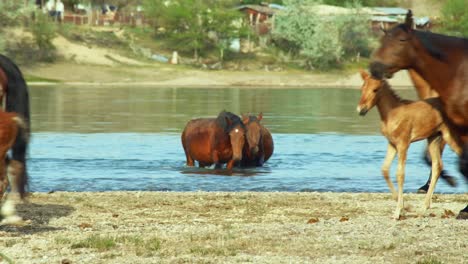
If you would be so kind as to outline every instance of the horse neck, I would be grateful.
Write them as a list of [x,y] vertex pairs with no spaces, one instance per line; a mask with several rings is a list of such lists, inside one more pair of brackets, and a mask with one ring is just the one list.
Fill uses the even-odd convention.
[[[457,73],[457,69],[465,56],[464,52],[466,43],[466,40],[447,37],[451,41],[443,40],[444,36],[430,33],[417,31],[417,36],[420,40],[423,38],[435,48],[444,53],[442,54],[443,58],[437,58],[420,42],[421,47],[418,47],[419,52],[415,60],[415,64],[411,67],[427,82],[430,87],[438,92],[443,101],[445,101],[451,92],[447,91],[451,89],[450,85],[453,81]],[[453,52],[459,49],[461,53]]]
[[388,83],[384,82],[381,87],[378,96],[376,105],[380,115],[381,121],[386,122],[388,117],[388,113],[392,110],[402,105],[403,103],[401,98],[389,87]]

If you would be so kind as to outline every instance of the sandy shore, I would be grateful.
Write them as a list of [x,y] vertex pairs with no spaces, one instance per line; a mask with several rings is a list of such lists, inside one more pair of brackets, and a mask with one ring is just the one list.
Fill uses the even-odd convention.
[[[53,64],[45,64],[22,69],[27,76],[33,76],[51,80],[55,82],[41,81],[28,81],[29,86],[53,85],[66,86],[97,86],[104,87],[127,86],[135,87],[139,86],[199,88],[233,87],[280,88],[321,88],[325,87],[336,88],[352,88],[359,89],[363,81],[357,72],[345,73],[334,72],[326,73],[318,73],[292,70],[275,72],[262,70],[250,71],[220,71],[198,70],[181,66],[153,64],[154,65],[138,66],[122,65],[116,66],[94,65],[79,64],[67,62],[61,62]],[[400,72],[395,75],[390,82],[397,89],[408,89],[412,84],[406,72]]]
[[423,195],[406,194],[406,218],[399,221],[392,220],[391,216],[395,205],[389,194],[309,193],[232,193],[122,192],[86,193],[58,192],[49,194],[35,193],[30,196],[29,203],[19,205],[19,214],[31,222],[27,226],[21,227],[0,226],[0,253],[17,263],[307,263],[465,263],[468,258],[468,222],[455,219],[455,214],[466,205],[467,195],[435,195],[433,208],[422,214]]

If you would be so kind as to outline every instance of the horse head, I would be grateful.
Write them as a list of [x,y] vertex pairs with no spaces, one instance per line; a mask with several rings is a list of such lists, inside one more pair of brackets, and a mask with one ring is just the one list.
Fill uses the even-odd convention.
[[260,123],[264,115],[260,112],[258,116],[250,115],[242,115],[242,121],[244,124],[247,130],[246,134],[247,142],[246,146],[248,147],[247,155],[251,156],[255,156],[259,151],[262,143],[262,126]]
[[357,107],[357,112],[362,116],[366,115],[369,110],[376,105],[378,100],[379,92],[385,81],[376,79],[371,76],[365,71],[361,69],[360,71],[361,77],[364,82],[361,88],[361,97]]
[[414,37],[414,31],[413,26],[414,24],[411,10],[409,10],[406,16],[405,22],[394,27],[387,31],[383,30],[384,34],[380,40],[380,47],[372,54],[372,61],[370,65],[370,72],[374,78],[381,79],[385,77],[390,78],[392,77],[394,73],[402,69],[406,69],[410,67],[417,57],[416,47],[418,47],[418,39]]
[[235,161],[240,161],[242,158],[242,151],[244,146],[246,129],[241,119],[236,115],[232,113],[228,112],[222,111],[218,117],[221,117],[225,121],[225,125],[224,130],[229,135],[232,151],[232,159]]

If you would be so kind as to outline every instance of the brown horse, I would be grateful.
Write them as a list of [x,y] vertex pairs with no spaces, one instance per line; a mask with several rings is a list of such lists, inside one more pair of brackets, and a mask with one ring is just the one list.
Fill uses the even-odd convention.
[[16,160],[8,160],[8,176],[6,167],[7,163],[7,153],[13,146],[18,136],[26,139],[28,135],[26,125],[24,121],[14,113],[9,113],[0,111],[0,198],[3,197],[6,192],[9,182],[11,185],[11,193],[6,196],[6,200],[1,209],[1,215],[3,218],[0,224],[20,224],[23,220],[18,216],[16,215],[15,204],[21,197],[21,178],[18,176],[24,174],[24,164]]
[[[463,175],[468,179],[468,77],[468,39],[414,30],[412,12],[408,11],[404,24],[398,25],[386,32],[382,38],[380,47],[374,52],[370,68],[372,75],[377,78],[390,77],[396,72],[402,69],[414,69],[439,95],[445,112],[448,118],[455,126],[456,131],[464,145],[463,152],[460,158],[460,169]],[[468,219],[468,205],[460,213],[459,218]]]
[[[19,68],[12,60],[5,56],[0,54],[0,101],[5,111],[18,113],[24,121],[25,125],[29,129],[30,125],[30,113],[28,88],[25,80]],[[19,186],[18,186],[21,197],[25,197],[28,179],[27,172],[26,159],[28,143],[25,139],[30,137],[26,137],[17,137],[11,151],[11,159],[16,162],[23,164],[24,168],[22,174],[15,176],[19,178],[14,181],[19,181]],[[28,129],[25,133],[30,134]]]
[[235,163],[242,159],[242,150],[244,146],[246,129],[240,118],[236,115],[229,112],[222,111],[217,118],[194,119],[188,122],[181,136],[182,143],[185,153],[188,166],[194,166],[194,161],[197,160],[200,167],[210,166],[214,164],[219,168],[223,163],[227,163],[227,169],[232,169]]
[[273,139],[271,134],[268,129],[263,126],[260,122],[263,118],[263,114],[261,112],[258,116],[250,115],[242,115],[242,121],[246,127],[247,130],[246,135],[247,141],[244,146],[243,153],[243,158],[240,164],[242,168],[243,167],[247,167],[262,166],[272,156],[274,148]]
[[[435,97],[439,97],[438,93],[433,89],[430,86],[417,72],[411,69],[408,69],[408,73],[416,90],[418,97],[422,100]],[[442,170],[439,177],[446,181],[449,185],[453,186],[457,185],[455,177],[451,176],[444,170]],[[427,193],[430,183],[431,179],[431,175],[429,175],[428,179],[425,184],[418,189],[417,193]],[[428,155],[429,155],[427,148],[426,149],[424,159],[429,166],[431,166],[431,161]],[[441,155],[445,146],[445,143],[442,139],[441,144]]]
[[[388,140],[388,146],[387,153],[382,169],[383,175],[392,193],[394,199],[398,199],[394,217],[399,220],[403,206],[403,195],[404,173],[407,153],[410,143],[424,139],[428,139],[428,147],[432,162],[432,174],[430,187],[426,195],[425,204],[426,209],[430,207],[433,192],[438,178],[442,168],[440,145],[441,136],[459,155],[462,150],[458,142],[453,139],[449,128],[444,121],[441,103],[438,98],[432,98],[420,101],[415,101],[403,100],[393,91],[385,80],[381,80],[373,79],[366,71],[361,71],[361,76],[364,81],[361,90],[361,97],[357,109],[360,115],[365,115],[372,107],[377,106],[381,120],[381,129],[382,133]],[[398,195],[389,177],[389,169],[396,153],[398,156],[398,167],[397,171]]]

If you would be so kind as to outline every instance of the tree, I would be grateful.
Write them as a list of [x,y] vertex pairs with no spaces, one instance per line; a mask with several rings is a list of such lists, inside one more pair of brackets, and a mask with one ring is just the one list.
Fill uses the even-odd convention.
[[[366,15],[355,13],[336,16],[332,15],[322,16],[316,14],[313,6],[317,3],[304,0],[288,0],[288,9],[281,12],[277,15],[273,35],[275,39],[284,40],[293,43],[295,47],[299,47],[299,52],[306,60],[306,65],[310,68],[326,69],[338,66],[345,58],[354,57],[358,54],[366,55],[370,53],[369,41],[370,37],[370,31],[368,27],[368,19]],[[355,8],[355,12],[359,12],[359,8]]]
[[164,29],[164,35],[167,39],[173,48],[183,52],[193,52],[194,59],[198,59],[199,54],[215,46],[219,51],[219,57],[221,61],[224,57],[224,53],[230,42],[233,38],[238,37],[242,31],[240,26],[236,22],[241,18],[242,14],[232,9],[232,2],[228,1],[204,0],[175,0],[171,1],[153,0],[145,0],[143,3],[146,16],[152,18],[152,24],[156,35],[162,29]]

